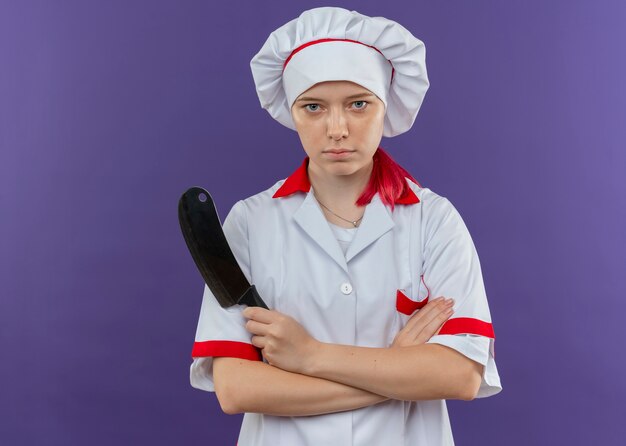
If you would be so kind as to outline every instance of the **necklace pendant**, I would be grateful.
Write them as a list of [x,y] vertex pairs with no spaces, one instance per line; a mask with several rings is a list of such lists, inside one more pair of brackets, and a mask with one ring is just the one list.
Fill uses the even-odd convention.
[[352,224],[355,226],[353,227],[357,227],[357,221],[352,221]]

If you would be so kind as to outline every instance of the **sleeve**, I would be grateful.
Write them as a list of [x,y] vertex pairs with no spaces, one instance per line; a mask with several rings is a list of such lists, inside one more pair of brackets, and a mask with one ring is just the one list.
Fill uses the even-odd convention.
[[494,347],[495,337],[478,255],[467,227],[455,207],[445,197],[438,197],[433,203],[424,230],[425,245],[424,250],[423,280],[432,296],[451,297],[455,299],[453,316],[443,325],[438,335],[433,336],[428,342],[440,344],[456,350],[467,357],[485,366],[477,399],[498,394],[502,389],[496,364]]
[[[239,305],[223,309],[205,283],[199,318],[192,353],[193,362],[190,367],[190,382],[193,387],[207,391],[214,391],[213,370],[213,357],[233,357],[251,360],[261,360],[260,350],[251,344],[251,335],[245,328],[246,318],[241,314],[245,306]],[[247,232],[247,221],[244,201],[239,201],[232,208],[223,223],[223,230],[230,247],[246,278],[250,281],[250,263]]]

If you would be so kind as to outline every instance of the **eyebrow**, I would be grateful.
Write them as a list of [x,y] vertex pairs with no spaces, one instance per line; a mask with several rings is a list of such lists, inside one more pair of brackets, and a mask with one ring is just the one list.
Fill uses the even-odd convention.
[[[374,94],[367,92],[363,92],[361,93],[355,94],[347,97],[346,99],[364,98],[367,97],[374,97]],[[312,101],[325,102],[323,101],[325,100],[311,97],[301,97],[303,98],[299,98],[296,102]]]

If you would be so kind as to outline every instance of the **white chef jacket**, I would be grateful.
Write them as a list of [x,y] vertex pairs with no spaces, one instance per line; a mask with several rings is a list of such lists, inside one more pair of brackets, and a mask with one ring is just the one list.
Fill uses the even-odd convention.
[[[292,316],[315,338],[321,342],[370,347],[388,347],[415,310],[424,306],[430,297],[445,296],[455,298],[454,312],[439,332],[428,341],[450,347],[486,366],[477,398],[494,395],[502,390],[494,358],[494,335],[478,257],[471,237],[460,215],[449,200],[407,179],[410,190],[397,201],[393,211],[383,204],[377,193],[366,207],[363,218],[344,255],[311,189],[306,170],[308,161],[306,157],[304,162],[291,176],[260,193],[236,203],[224,221],[223,229],[233,252],[244,273],[270,308]],[[389,400],[378,404],[355,410],[313,416],[285,417],[254,413],[244,414],[238,446],[401,445],[446,446],[454,443],[445,400],[404,401]],[[243,305],[222,309],[205,284],[190,368],[190,380],[193,387],[214,392],[212,357],[224,356],[261,360],[260,350],[251,344],[251,335],[245,328],[246,318],[242,315]]]

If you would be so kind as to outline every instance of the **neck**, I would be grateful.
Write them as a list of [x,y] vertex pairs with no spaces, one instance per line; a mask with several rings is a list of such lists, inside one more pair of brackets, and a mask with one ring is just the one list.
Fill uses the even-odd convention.
[[358,219],[363,213],[363,208],[358,207],[355,203],[362,193],[369,181],[373,166],[373,162],[366,167],[350,175],[333,175],[325,172],[316,165],[309,161],[308,174],[310,182],[317,200],[322,203],[336,213],[347,219],[354,220]]

